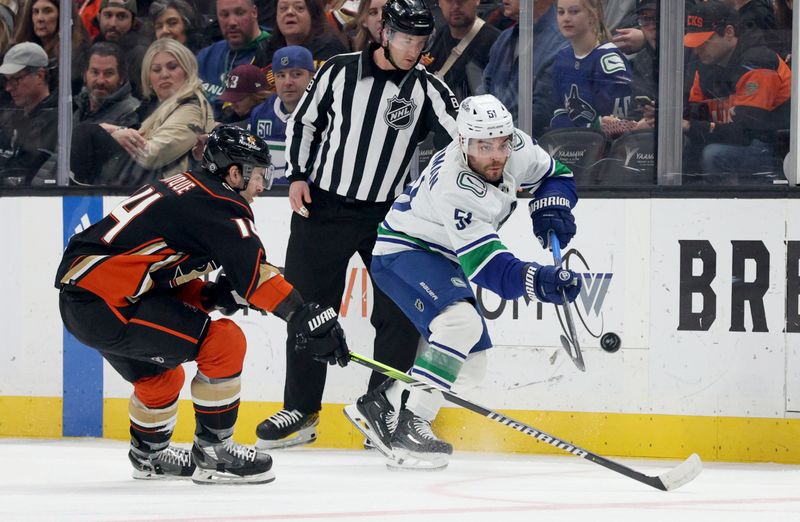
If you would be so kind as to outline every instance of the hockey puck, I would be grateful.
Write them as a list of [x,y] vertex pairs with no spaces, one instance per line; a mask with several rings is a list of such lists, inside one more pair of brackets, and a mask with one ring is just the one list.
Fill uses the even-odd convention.
[[618,334],[611,332],[609,332],[602,335],[600,339],[600,347],[605,351],[609,353],[615,353],[620,349],[621,345],[621,340]]

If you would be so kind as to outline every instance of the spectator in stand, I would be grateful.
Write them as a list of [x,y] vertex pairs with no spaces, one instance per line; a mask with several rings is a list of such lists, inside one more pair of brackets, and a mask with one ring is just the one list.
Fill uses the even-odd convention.
[[273,36],[269,43],[270,56],[279,49],[288,45],[300,45],[308,49],[316,61],[323,61],[335,55],[348,52],[344,42],[331,30],[323,12],[320,0],[278,0],[276,6],[276,16]]
[[201,20],[192,6],[186,0],[156,0],[149,6],[149,15],[153,25],[155,39],[166,38],[175,39],[187,47],[195,54],[207,45]]
[[150,42],[148,38],[141,32],[141,23],[137,17],[138,10],[136,0],[102,0],[97,19],[99,26],[100,33],[95,42],[109,41],[118,44],[125,54],[125,62],[128,68],[128,77],[132,84],[134,96],[141,99],[144,95],[143,87],[140,82],[142,67],[142,60]]
[[518,2],[518,0],[502,0],[497,7],[488,12],[485,18],[486,22],[487,23],[495,27],[501,31],[503,31],[513,26],[517,23],[517,20],[509,17],[506,13],[508,6],[513,2]]
[[423,57],[422,62],[428,70],[444,81],[451,89],[459,102],[465,98],[476,94],[482,85],[484,69],[489,61],[489,52],[500,33],[496,28],[486,23],[476,15],[481,0],[439,0],[439,6],[447,23],[447,27],[436,33],[429,52]]
[[620,119],[627,119],[631,99],[631,66],[627,59],[611,40],[610,33],[604,24],[603,9],[600,0],[557,0],[557,14],[559,29],[570,44],[558,52],[553,67],[553,92],[556,109],[551,120],[551,128],[583,127],[600,128],[601,116],[614,116]]
[[771,181],[779,167],[774,151],[777,130],[789,128],[791,81],[791,72],[787,65],[775,52],[764,45],[738,36],[738,17],[736,11],[725,2],[712,1],[698,4],[687,16],[685,45],[693,49],[700,62],[696,71],[683,128],[690,148],[687,155],[691,160],[699,156],[699,165],[688,165],[686,170],[691,171],[698,168],[705,180],[717,183],[755,182],[759,179],[753,173],[773,172],[771,176],[762,177]]
[[[58,84],[59,30],[59,2],[55,0],[29,0],[18,15],[16,33],[14,38],[16,42],[33,42],[38,44],[44,49],[48,56],[51,70],[49,76],[51,82],[50,89],[56,92]],[[81,87],[81,76],[82,68],[80,62],[80,56],[88,49],[88,35],[81,24],[75,23],[72,27],[72,85],[73,93],[79,92]],[[73,18],[77,18],[77,8],[72,4]]]
[[755,43],[764,44],[782,56],[786,53],[787,49],[783,48],[781,39],[777,27],[773,0],[722,0],[737,11],[739,20],[737,28],[738,38],[751,40]]
[[[633,97],[635,104],[628,113],[635,119],[643,118],[651,119],[654,126],[655,105],[658,95],[659,58],[658,49],[658,14],[659,0],[638,0],[636,12],[638,25],[645,38],[646,44],[642,50],[631,59],[633,86]],[[645,98],[649,99],[653,103],[641,103]]]
[[781,47],[784,51],[781,57],[790,65],[791,54],[792,50],[793,0],[775,0],[775,17],[778,34],[781,40]]
[[372,43],[380,42],[381,27],[382,21],[382,9],[387,0],[361,0],[356,16],[349,22],[345,30],[350,39],[350,43],[352,51],[363,51]]
[[271,34],[258,26],[258,11],[253,0],[218,0],[216,8],[217,17],[224,40],[215,43],[201,50],[197,56],[202,87],[208,100],[212,104],[216,118],[222,118],[222,101],[218,99],[225,87],[225,80],[232,69],[241,64],[252,64],[263,68],[270,62],[271,52],[267,50]]
[[[566,44],[566,40],[557,28],[555,0],[537,0],[534,5],[533,15],[534,19],[533,66],[533,136],[539,136],[548,124],[553,113],[551,69],[556,53]],[[494,95],[506,106],[516,122],[518,110],[519,54],[519,29],[517,24],[501,33],[491,48],[489,62],[484,70],[482,92]],[[504,0],[504,15],[519,21],[519,0]]]
[[233,69],[228,76],[226,87],[219,99],[226,103],[223,109],[223,116],[219,123],[232,124],[242,128],[249,129],[250,116],[253,108],[262,103],[268,96],[266,77],[263,70],[251,64],[242,64]]
[[0,185],[31,185],[35,176],[46,179],[52,179],[52,172],[39,172],[45,163],[54,168],[55,162],[46,162],[56,151],[58,125],[57,96],[51,92],[48,83],[48,56],[41,46],[32,42],[25,42],[14,45],[5,55],[0,71],[5,80],[5,89],[9,94],[15,107],[20,110],[12,111],[0,129]]
[[123,126],[130,126],[138,123],[135,111],[141,103],[132,96],[132,89],[127,77],[127,71],[124,61],[124,56],[119,46],[111,42],[99,42],[93,45],[88,52],[88,61],[84,73],[84,88],[75,99],[76,110],[73,115],[73,126],[82,123],[108,123]]
[[213,111],[201,89],[195,56],[187,48],[175,40],[164,38],[155,41],[148,49],[143,62],[142,81],[147,98],[139,110],[140,128],[136,129],[112,124],[85,124],[82,132],[76,132],[72,145],[71,167],[76,180],[82,183],[117,185],[140,185],[186,170],[191,150],[197,140],[197,134],[209,133],[214,128]]
[[275,79],[276,93],[251,112],[250,131],[270,143],[274,170],[274,178],[279,179],[278,183],[287,183],[285,176],[286,164],[282,146],[286,140],[286,123],[302,97],[314,74],[314,62],[309,50],[300,46],[287,46],[277,51],[273,56],[272,69]]
[[4,56],[6,52],[10,47],[13,41],[15,18],[15,11],[5,3],[5,0],[0,1],[0,60]]

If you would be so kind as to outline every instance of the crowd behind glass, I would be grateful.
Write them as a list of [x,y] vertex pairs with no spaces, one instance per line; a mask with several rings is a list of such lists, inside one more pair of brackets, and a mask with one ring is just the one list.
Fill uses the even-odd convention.
[[[136,186],[192,167],[205,135],[219,122],[240,125],[270,142],[278,179],[284,166],[285,124],[319,66],[336,54],[363,50],[381,39],[381,9],[386,0],[153,0],[0,0],[0,187],[55,184],[57,170],[60,8],[67,5],[72,14],[71,83],[73,105],[69,184],[74,185]],[[520,0],[439,0],[434,7],[438,29],[419,63],[444,80],[459,100],[474,94],[492,93],[518,118],[519,51],[532,45],[520,40],[519,23],[533,24],[533,73],[532,134],[544,148],[574,170],[580,185],[656,185],[656,134],[659,106],[659,0],[534,0],[531,20],[520,20]],[[682,185],[784,185],[783,163],[789,149],[791,69],[792,0],[685,0],[683,143]],[[430,156],[432,144],[421,143],[421,161]]]

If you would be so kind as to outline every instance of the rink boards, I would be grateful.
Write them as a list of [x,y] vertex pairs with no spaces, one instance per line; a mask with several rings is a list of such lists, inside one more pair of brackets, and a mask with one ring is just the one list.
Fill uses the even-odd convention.
[[[606,455],[682,458],[694,450],[707,460],[800,462],[800,364],[798,295],[800,291],[800,200],[789,199],[583,199],[577,208],[578,236],[566,250],[570,268],[583,273],[586,283],[577,303],[587,373],[580,373],[563,354],[558,338],[561,331],[553,306],[503,301],[489,292],[478,292],[494,343],[484,384],[464,395],[559,437]],[[131,390],[98,356],[63,333],[52,279],[67,237],[112,209],[122,197],[0,198],[4,252],[2,326],[4,339],[0,369],[0,435],[50,437],[91,435],[125,439],[128,435],[126,402]],[[281,406],[285,363],[285,326],[279,319],[253,314],[236,318],[248,337],[248,352],[243,373],[242,405],[237,437],[244,442],[254,442],[254,426]],[[437,429],[460,449],[470,449],[550,453],[556,450],[464,410],[448,409],[439,418]],[[318,446],[359,447],[362,441],[341,415],[341,407],[363,393],[368,376],[366,369],[354,367],[329,369]],[[341,317],[352,350],[370,356],[373,331],[368,319],[373,295],[363,263],[357,258],[350,263]],[[256,224],[271,263],[282,266],[291,215],[287,199],[266,197],[255,202]],[[521,258],[546,263],[550,259],[532,236],[529,218],[523,205],[499,232],[504,243]],[[191,404],[183,399],[176,438],[189,441],[193,425]],[[620,334],[623,348],[614,355],[599,350],[597,336],[609,330]],[[189,399],[187,382],[181,398]]]

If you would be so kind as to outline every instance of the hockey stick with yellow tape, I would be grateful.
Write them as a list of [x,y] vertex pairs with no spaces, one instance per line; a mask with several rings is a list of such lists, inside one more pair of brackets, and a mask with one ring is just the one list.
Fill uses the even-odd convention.
[[556,437],[529,425],[470,401],[451,391],[415,379],[409,375],[389,366],[354,352],[350,352],[350,360],[393,379],[405,383],[408,387],[425,391],[429,393],[441,392],[446,401],[502,424],[575,456],[583,458],[613,471],[662,491],[669,491],[679,488],[696,478],[702,470],[702,462],[695,452],[679,465],[657,476],[649,476]]

